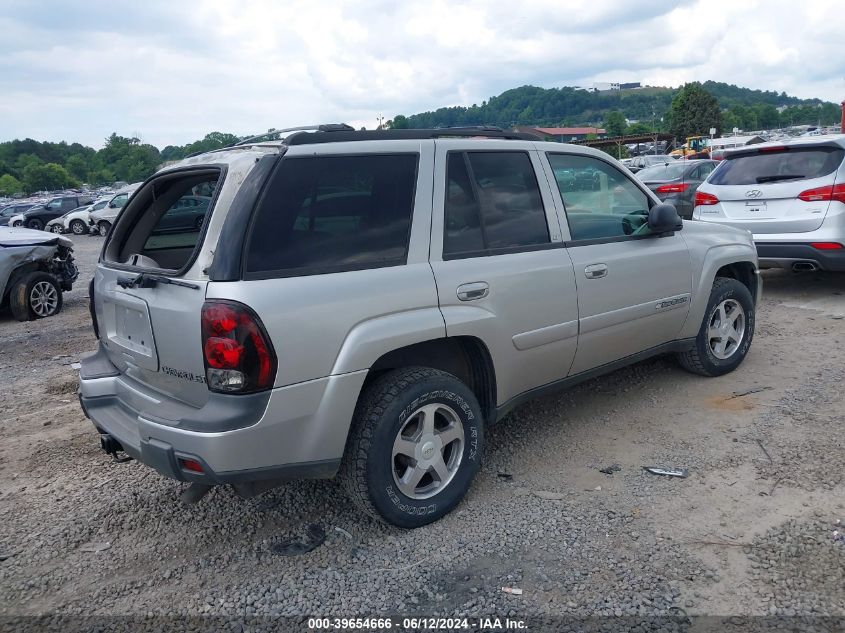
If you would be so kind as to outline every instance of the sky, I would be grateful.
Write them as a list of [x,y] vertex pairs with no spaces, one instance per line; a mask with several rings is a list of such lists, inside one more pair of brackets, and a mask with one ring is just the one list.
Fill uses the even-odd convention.
[[548,88],[608,81],[670,86],[711,79],[741,86],[839,102],[845,97],[845,57],[842,53],[841,0],[539,0],[518,3],[495,0],[444,1],[334,0],[76,0],[0,0],[0,141],[28,137],[40,140],[79,142],[98,148],[112,131],[161,147],[188,143],[216,130],[245,136],[275,128],[340,121],[373,129],[379,119],[455,105],[473,105],[511,88],[529,84]]

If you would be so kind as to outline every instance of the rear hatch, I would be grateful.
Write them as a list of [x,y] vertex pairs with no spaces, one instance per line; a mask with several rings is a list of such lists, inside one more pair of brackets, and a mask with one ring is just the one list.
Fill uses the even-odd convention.
[[813,190],[832,188],[836,183],[837,172],[845,157],[845,149],[835,144],[805,146],[769,146],[729,153],[727,157],[699,191],[716,196],[718,204],[711,201],[707,206],[700,207],[701,219],[723,222],[748,230],[755,234],[811,232],[821,226],[830,205],[830,196],[814,195]]
[[[121,399],[135,409],[154,410],[161,402],[156,393],[198,408],[208,400],[202,349],[201,316],[208,279],[194,262],[223,182],[223,174],[219,168],[206,166],[165,172],[148,181],[127,203],[106,243],[94,280],[94,305],[100,339],[108,357],[123,375]],[[202,213],[185,214],[186,201],[192,202],[198,195],[210,201]]]

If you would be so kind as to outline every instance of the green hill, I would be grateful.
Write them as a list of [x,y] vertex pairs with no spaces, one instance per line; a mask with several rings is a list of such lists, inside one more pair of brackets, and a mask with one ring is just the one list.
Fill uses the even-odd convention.
[[[626,118],[661,128],[660,119],[665,117],[677,89],[656,87],[638,89],[591,92],[568,87],[546,89],[534,86],[524,86],[508,90],[478,105],[446,107],[405,117],[400,115],[394,118],[394,127],[429,128],[469,125],[494,125],[508,128],[515,125],[556,126],[601,125],[611,111],[621,111]],[[746,129],[776,128],[788,125],[815,124],[829,125],[839,121],[840,111],[839,105],[817,99],[800,99],[781,92],[754,90],[720,82],[708,81],[701,85],[715,97],[723,110],[726,128],[738,127]]]

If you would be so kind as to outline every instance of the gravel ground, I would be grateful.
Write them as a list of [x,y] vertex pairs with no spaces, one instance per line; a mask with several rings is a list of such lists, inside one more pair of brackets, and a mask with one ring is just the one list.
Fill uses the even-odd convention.
[[[76,403],[76,373],[69,365],[95,347],[87,310],[87,287],[101,242],[97,237],[74,238],[82,281],[65,298],[64,312],[43,322],[16,323],[7,311],[0,313],[0,373],[8,384],[0,436],[0,616],[49,614],[187,616],[439,614],[518,616],[659,616],[656,628],[693,631],[686,616],[732,616],[722,627],[748,631],[759,615],[798,621],[798,616],[834,616],[845,627],[845,543],[832,540],[835,520],[845,520],[845,397],[845,276],[767,272],[757,334],[746,362],[732,375],[709,380],[684,373],[669,359],[651,360],[524,406],[489,431],[484,466],[466,500],[448,518],[412,532],[388,527],[355,513],[334,481],[295,482],[247,501],[220,487],[190,509],[177,502],[183,487],[136,463],[116,464],[99,450],[97,436]],[[642,471],[643,464],[689,468],[687,479],[660,477]],[[291,556],[291,540],[311,545],[324,539],[312,552]],[[597,618],[597,626],[620,631],[619,620]],[[521,587],[522,595],[503,593],[502,587]]]

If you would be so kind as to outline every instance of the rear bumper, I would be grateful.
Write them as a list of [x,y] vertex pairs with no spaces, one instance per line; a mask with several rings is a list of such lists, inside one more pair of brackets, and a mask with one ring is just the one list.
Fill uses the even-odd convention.
[[[209,403],[200,409],[182,405],[183,415],[164,419],[156,415],[165,397],[117,371],[101,351],[81,362],[79,401],[85,414],[99,431],[116,439],[128,455],[173,479],[213,484],[332,477],[339,466],[356,401],[367,372],[356,372],[280,388],[261,394],[263,404],[250,401],[251,396],[210,395]],[[202,474],[186,469],[180,459],[197,461],[202,467]]]
[[845,249],[831,250],[819,250],[805,243],[768,243],[762,242],[756,242],[760,268],[781,268],[792,269],[794,264],[804,262],[810,262],[820,269],[830,271],[845,271]]

